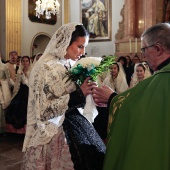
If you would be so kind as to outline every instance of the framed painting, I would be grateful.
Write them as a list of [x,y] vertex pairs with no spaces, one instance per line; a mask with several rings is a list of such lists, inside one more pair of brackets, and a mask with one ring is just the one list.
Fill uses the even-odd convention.
[[112,17],[111,10],[111,0],[80,0],[81,11],[80,12],[81,19],[80,19],[83,24],[88,31],[90,35],[90,40],[91,42],[100,41],[111,41],[111,15]]
[[52,14],[50,19],[46,19],[45,14],[41,16],[39,17],[41,18],[36,17],[36,10],[35,12],[36,4],[36,0],[28,0],[28,16],[30,20],[30,21],[40,23],[52,25],[55,25],[57,21],[57,19],[56,15],[54,15]]

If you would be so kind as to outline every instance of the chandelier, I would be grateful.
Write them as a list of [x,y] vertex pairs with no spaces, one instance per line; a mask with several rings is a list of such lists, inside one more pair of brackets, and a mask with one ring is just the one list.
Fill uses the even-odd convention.
[[46,19],[50,19],[51,18],[51,14],[56,15],[54,14],[59,14],[59,9],[60,5],[58,1],[59,0],[37,0],[36,3],[36,9],[35,7],[36,13],[36,15],[39,19],[40,17],[40,15],[44,15],[44,13],[45,11]]

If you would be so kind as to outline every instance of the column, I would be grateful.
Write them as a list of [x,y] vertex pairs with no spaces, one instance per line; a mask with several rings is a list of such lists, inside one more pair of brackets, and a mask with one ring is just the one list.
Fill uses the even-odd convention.
[[8,60],[9,54],[9,52],[12,50],[16,50],[20,56],[21,52],[21,10],[21,0],[7,0],[5,1],[6,11],[6,60]]
[[125,32],[125,38],[135,38],[135,14],[136,16],[135,8],[136,10],[135,5],[135,0],[125,0],[125,5],[126,3],[125,10],[125,29],[126,27]]
[[155,0],[145,0],[145,4],[144,7],[145,13],[144,11],[145,15],[145,29],[147,29],[153,25],[157,24],[156,23],[157,11]]

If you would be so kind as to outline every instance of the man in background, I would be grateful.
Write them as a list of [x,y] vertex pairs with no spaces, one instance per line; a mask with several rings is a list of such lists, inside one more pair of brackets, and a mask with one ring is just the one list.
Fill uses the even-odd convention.
[[16,76],[17,62],[18,57],[18,53],[15,51],[11,51],[9,54],[9,60],[6,64],[8,67],[10,73],[10,77],[13,81],[14,82],[15,82]]

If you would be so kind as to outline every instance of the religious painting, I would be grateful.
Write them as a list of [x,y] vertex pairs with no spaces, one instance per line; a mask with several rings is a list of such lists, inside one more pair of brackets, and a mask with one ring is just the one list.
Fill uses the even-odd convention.
[[50,19],[46,19],[46,18],[45,14],[40,16],[40,17],[39,19],[36,15],[35,7],[36,9],[36,0],[28,0],[28,16],[31,22],[34,22],[46,24],[55,25],[57,21],[57,16],[52,14],[51,13],[51,17]]
[[111,41],[111,4],[111,0],[80,0],[81,12],[81,21],[88,31],[90,35],[90,40],[91,42],[100,41]]

